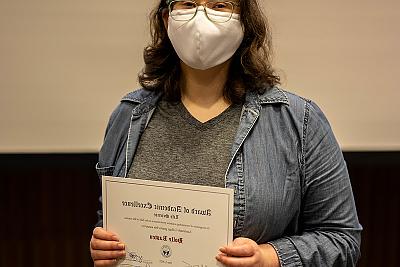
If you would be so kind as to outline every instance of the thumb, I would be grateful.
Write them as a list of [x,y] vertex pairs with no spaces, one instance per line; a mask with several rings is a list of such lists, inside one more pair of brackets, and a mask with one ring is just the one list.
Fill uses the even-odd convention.
[[235,239],[234,240],[232,244],[234,246],[240,246],[246,244],[248,244],[250,240],[247,238],[239,237]]

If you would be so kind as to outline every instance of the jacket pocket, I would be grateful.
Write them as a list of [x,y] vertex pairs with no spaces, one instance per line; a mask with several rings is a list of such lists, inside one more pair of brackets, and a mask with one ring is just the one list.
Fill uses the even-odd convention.
[[103,176],[113,176],[113,171],[114,173],[115,166],[102,167],[99,163],[97,163],[95,168],[96,168],[97,173],[100,178]]

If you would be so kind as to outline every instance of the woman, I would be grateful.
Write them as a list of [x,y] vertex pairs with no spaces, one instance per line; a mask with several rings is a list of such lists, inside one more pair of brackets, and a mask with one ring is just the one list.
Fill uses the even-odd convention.
[[[151,16],[152,43],[144,50],[145,69],[138,77],[143,89],[128,94],[111,116],[97,166],[99,175],[140,178],[233,188],[235,192],[234,217],[234,240],[232,245],[221,247],[216,259],[227,266],[355,266],[359,255],[361,226],[358,221],[349,178],[343,157],[326,118],[316,104],[278,88],[279,79],[274,73],[270,63],[270,34],[264,17],[256,0],[208,1],[184,1],[162,0]],[[91,240],[91,253],[95,266],[111,266],[126,253],[117,235],[97,226]]]

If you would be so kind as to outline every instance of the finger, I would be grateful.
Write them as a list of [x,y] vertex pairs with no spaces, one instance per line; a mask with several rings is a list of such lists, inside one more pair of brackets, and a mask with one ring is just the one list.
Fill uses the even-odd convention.
[[94,261],[101,260],[116,260],[116,259],[124,257],[126,253],[124,252],[126,251],[120,251],[122,250],[116,251],[92,250],[91,253],[92,258]]
[[115,241],[107,241],[94,238],[92,238],[91,243],[91,248],[95,250],[123,250],[125,249],[125,245],[123,243]]
[[98,260],[94,262],[94,266],[97,267],[111,267],[116,266],[117,262],[117,260],[115,259],[111,260]]
[[98,227],[96,227],[93,232],[93,236],[98,239],[104,240],[115,241],[120,241],[116,234],[112,232],[108,231],[107,232],[104,228]]
[[256,261],[255,257],[231,257],[226,255],[220,254],[216,256],[216,258],[217,260],[226,266],[231,267],[249,267],[256,266]]
[[242,244],[244,245],[230,246],[226,246],[219,248],[220,252],[224,253],[224,254],[236,257],[249,257],[253,256],[255,252],[254,247],[249,244]]

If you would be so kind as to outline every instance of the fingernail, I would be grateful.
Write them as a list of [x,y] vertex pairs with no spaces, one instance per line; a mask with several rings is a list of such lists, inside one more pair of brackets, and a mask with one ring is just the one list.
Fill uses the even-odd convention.
[[122,243],[118,243],[118,245],[117,245],[119,249],[124,249],[125,247],[126,246]]

